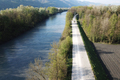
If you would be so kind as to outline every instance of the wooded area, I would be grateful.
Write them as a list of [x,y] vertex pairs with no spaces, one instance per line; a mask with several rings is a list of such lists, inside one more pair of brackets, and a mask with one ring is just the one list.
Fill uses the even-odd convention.
[[103,5],[99,6],[85,6],[81,7],[83,6],[74,7],[73,6],[72,11],[77,12],[75,13],[79,14],[79,21],[80,21],[83,28],[89,39],[94,42],[98,42],[113,43],[120,43],[120,6],[112,5],[106,6],[102,6]]

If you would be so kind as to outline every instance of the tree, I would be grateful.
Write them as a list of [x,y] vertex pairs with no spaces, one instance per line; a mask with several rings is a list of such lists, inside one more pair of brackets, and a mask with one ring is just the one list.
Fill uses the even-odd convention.
[[31,63],[29,64],[29,68],[27,72],[28,76],[27,76],[26,80],[47,80],[46,76],[46,72],[44,68],[43,67],[42,62],[39,58],[34,60],[35,62],[36,63]]
[[67,70],[66,59],[60,54],[59,45],[56,43],[52,43],[54,44],[50,46],[52,46],[51,53],[49,53],[49,56],[50,62],[49,62],[46,64],[47,68],[47,72],[48,70],[47,74],[49,79],[52,80],[65,80],[67,72]]
[[110,20],[110,26],[111,28],[109,30],[109,42],[112,43],[113,43],[113,42],[115,38],[115,32],[116,26],[118,19],[117,15],[115,14],[113,14],[110,19],[109,22]]

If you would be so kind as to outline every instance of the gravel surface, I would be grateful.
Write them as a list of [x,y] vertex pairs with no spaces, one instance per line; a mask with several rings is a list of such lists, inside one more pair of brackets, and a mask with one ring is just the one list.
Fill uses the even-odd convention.
[[81,34],[80,34],[76,19],[75,20],[76,16],[75,15],[72,21],[72,35],[73,47],[72,51],[73,49],[72,54],[72,61],[73,59],[72,64],[72,80],[95,80],[93,72],[88,58],[87,53],[85,49]]
[[96,51],[100,58],[102,63],[103,63],[104,69],[105,67],[106,72],[108,75],[110,79],[111,80],[120,80],[120,45],[114,45],[108,44],[94,43],[94,47],[96,48]]

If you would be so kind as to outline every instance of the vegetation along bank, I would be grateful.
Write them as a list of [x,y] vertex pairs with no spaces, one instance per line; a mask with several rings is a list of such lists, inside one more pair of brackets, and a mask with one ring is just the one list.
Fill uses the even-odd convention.
[[70,9],[67,13],[66,18],[66,24],[64,30],[62,34],[62,36],[59,42],[60,43],[57,43],[53,42],[52,46],[51,44],[52,48],[49,54],[49,59],[50,61],[46,63],[46,67],[44,68],[40,67],[42,66],[42,61],[39,59],[35,59],[35,63],[30,63],[29,68],[28,75],[26,79],[29,80],[36,80],[40,79],[45,80],[49,79],[50,80],[71,80],[72,66],[72,36],[71,21],[73,17],[73,13],[71,11]]
[[32,28],[35,27],[36,24],[41,22],[47,18],[51,15],[56,14],[56,13],[64,11],[66,9],[58,9],[54,7],[42,8],[43,7],[37,8],[30,6],[25,6],[21,5],[18,7],[13,9],[11,8],[5,10],[1,10],[0,13],[0,44],[2,44],[2,43],[14,38],[15,37]]

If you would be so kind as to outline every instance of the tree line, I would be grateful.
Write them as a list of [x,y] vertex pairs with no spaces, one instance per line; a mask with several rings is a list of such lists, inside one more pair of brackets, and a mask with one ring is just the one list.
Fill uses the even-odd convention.
[[[32,6],[25,6],[22,5],[18,6],[19,7],[13,9],[11,8],[5,10],[1,10],[0,13],[0,44],[9,40],[19,35],[28,30],[32,28],[38,23],[44,20],[50,16],[48,15],[56,14],[58,11],[58,9],[54,7],[42,8],[43,7],[37,8],[36,8]],[[61,9],[61,12],[65,10],[63,9]]]
[[101,5],[102,6],[96,6],[93,5],[89,6],[82,6],[74,7],[73,6],[72,11],[77,13],[78,15],[79,13],[79,17],[78,17],[85,32],[89,39],[94,42],[98,42],[113,43],[120,43],[120,6],[112,5],[105,6]]

